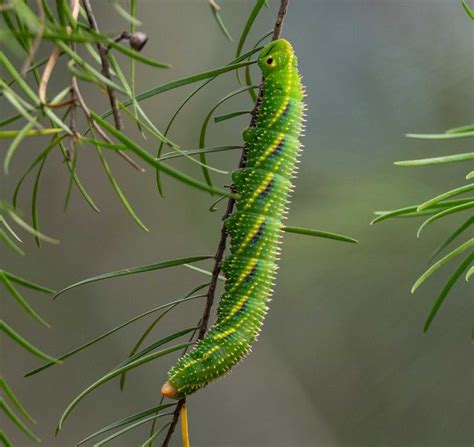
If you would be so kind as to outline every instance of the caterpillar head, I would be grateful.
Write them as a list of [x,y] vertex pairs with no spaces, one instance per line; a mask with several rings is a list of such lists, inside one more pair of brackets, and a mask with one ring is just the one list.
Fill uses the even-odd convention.
[[288,65],[294,63],[294,52],[290,43],[284,39],[279,39],[270,43],[263,48],[258,58],[258,64],[264,76],[265,77],[274,72],[288,67]]

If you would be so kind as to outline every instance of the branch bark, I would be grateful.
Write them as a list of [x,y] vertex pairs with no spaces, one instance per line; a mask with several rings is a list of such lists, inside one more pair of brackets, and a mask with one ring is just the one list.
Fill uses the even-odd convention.
[[[115,127],[119,131],[123,130],[123,121],[117,100],[115,91],[107,85],[106,88],[112,111]],[[112,79],[110,65],[107,54],[109,49],[102,43],[98,41],[96,44],[101,62],[101,70],[103,75],[110,80]],[[91,28],[98,33],[100,33],[97,21],[94,14],[90,0],[82,0],[83,5]],[[119,150],[117,153],[135,168],[144,173],[144,169],[141,167],[123,151]]]
[[[123,120],[119,109],[115,92],[110,86],[106,86],[116,128],[121,131],[123,128]],[[102,69],[102,74],[107,78],[111,80],[111,75],[110,64],[107,55],[107,47],[99,41],[96,44],[100,57]],[[83,5],[91,28],[98,33],[100,32],[91,4],[89,0],[82,0]]]
[[[224,225],[222,225],[220,239],[216,253],[214,257],[214,265],[208,290],[207,297],[197,340],[203,339],[207,331],[211,311],[215,298],[215,294],[218,278],[221,271],[221,264],[224,256],[228,235]],[[289,0],[280,0],[280,5],[272,36],[272,40],[276,40],[280,37],[285,16],[287,12]],[[172,421],[161,447],[168,447],[170,441],[179,420],[181,410],[187,399],[180,399],[176,405]],[[255,126],[263,96],[263,78],[260,84],[259,93],[254,107],[251,114],[250,128]],[[223,221],[232,214],[235,203],[235,199],[230,198],[228,201],[225,213],[222,218]],[[246,148],[244,146],[238,167],[241,168],[245,167],[246,161]]]

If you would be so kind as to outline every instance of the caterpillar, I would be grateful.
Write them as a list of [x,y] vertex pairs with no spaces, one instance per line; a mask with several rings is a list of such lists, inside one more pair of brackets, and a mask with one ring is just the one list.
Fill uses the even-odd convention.
[[263,75],[263,94],[255,120],[255,125],[243,131],[246,159],[245,167],[233,172],[232,177],[234,190],[237,196],[236,211],[225,220],[224,224],[230,238],[230,253],[223,261],[221,266],[225,279],[225,288],[217,309],[217,319],[204,338],[196,343],[193,350],[182,356],[168,374],[168,379],[161,389],[161,394],[169,398],[180,399],[204,387],[209,383],[225,375],[248,354],[261,329],[268,307],[276,272],[282,228],[282,220],[286,217],[288,200],[292,187],[291,180],[295,173],[300,144],[299,139],[303,125],[304,105],[303,100],[304,92],[297,66],[297,58],[290,43],[283,39],[278,39],[264,47],[258,57],[258,63]]

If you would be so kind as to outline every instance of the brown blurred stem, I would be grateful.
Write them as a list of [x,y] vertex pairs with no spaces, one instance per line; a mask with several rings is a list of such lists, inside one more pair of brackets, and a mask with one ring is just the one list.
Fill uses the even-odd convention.
[[[207,298],[198,335],[197,340],[204,338],[208,327],[210,312],[214,302],[216,286],[221,269],[221,263],[223,259],[228,235],[224,225],[222,225],[220,239],[216,253],[214,257],[214,264],[211,279],[207,293]],[[276,40],[280,37],[285,16],[287,11],[289,0],[281,0],[279,9],[272,36],[272,40]],[[185,403],[185,399],[180,399],[175,408],[172,421],[161,447],[167,447],[174,432],[176,426],[179,420],[181,408]],[[258,97],[251,115],[250,127],[255,127],[258,114],[263,95],[263,79],[260,85]],[[225,213],[222,218],[223,221],[232,214],[235,203],[235,199],[231,198],[228,201]],[[246,148],[244,147],[238,166],[240,168],[244,167],[246,162]]]

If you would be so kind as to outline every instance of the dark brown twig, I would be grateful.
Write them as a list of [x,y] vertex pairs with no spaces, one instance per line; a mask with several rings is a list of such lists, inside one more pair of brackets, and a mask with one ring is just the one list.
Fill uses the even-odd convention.
[[[77,93],[77,89],[73,87],[78,84],[75,76],[73,75],[71,80],[70,97],[71,104],[70,109],[70,127],[72,134],[69,144],[66,149],[66,161],[72,161],[76,143],[79,136],[78,132],[77,121],[77,110],[78,104]],[[71,48],[75,53],[77,50],[77,46],[75,42],[71,42]]]
[[[75,149],[76,143],[79,137],[78,129],[77,124],[77,97],[76,90],[71,87],[70,99],[71,103],[70,108],[70,128],[72,132],[68,146],[66,148],[66,161],[72,161]],[[75,79],[75,77],[72,78]]]
[[286,16],[289,0],[281,0],[280,5],[279,11],[277,16],[272,37],[272,40],[276,40],[280,38],[284,20],[285,16]]
[[[112,111],[115,127],[119,131],[123,131],[123,122],[115,91],[110,86],[106,86],[106,88]],[[112,79],[110,65],[107,55],[109,49],[102,43],[98,41],[96,44],[101,62],[101,70],[103,75],[110,80]],[[89,25],[92,29],[98,33],[100,32],[90,1],[91,0],[82,0],[83,5],[88,19]],[[120,150],[117,153],[135,168],[144,173],[144,169],[135,162],[126,154]]]
[[[221,271],[221,265],[224,255],[228,234],[223,224],[220,239],[216,253],[214,257],[214,264],[207,294],[207,297],[197,340],[203,339],[207,331],[211,311],[215,297],[215,292],[219,275]],[[287,12],[289,0],[281,0],[279,9],[272,37],[272,41],[278,39],[281,34],[284,18]],[[186,401],[185,399],[180,399],[176,405],[172,421],[161,447],[167,447],[174,432],[176,426],[179,420],[181,410]],[[250,127],[255,127],[261,102],[263,97],[263,79],[260,85],[258,97],[251,115]],[[235,204],[235,199],[231,198],[228,201],[226,210],[222,218],[223,221],[231,215]],[[245,167],[246,159],[246,148],[244,147],[239,163],[239,168]]]
[[[123,128],[123,123],[115,92],[111,87],[107,86],[106,87],[113,114],[116,129],[121,131]],[[111,81],[111,75],[110,64],[107,55],[107,47],[98,40],[96,44],[99,53],[102,69],[102,74]],[[91,4],[89,0],[82,0],[83,5],[91,28],[98,33],[100,32]]]

